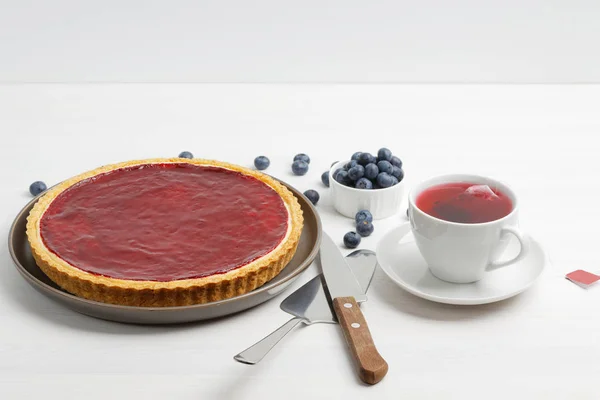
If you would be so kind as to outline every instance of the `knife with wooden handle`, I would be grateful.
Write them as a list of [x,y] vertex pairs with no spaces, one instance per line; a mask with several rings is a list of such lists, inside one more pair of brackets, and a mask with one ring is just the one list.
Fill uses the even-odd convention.
[[363,291],[343,256],[333,241],[327,234],[323,233],[320,251],[320,260],[328,291],[332,300],[335,313],[347,343],[358,369],[359,376],[364,383],[375,384],[382,380],[388,370],[388,364],[379,353],[375,346],[366,321],[357,303],[367,301],[367,296]]

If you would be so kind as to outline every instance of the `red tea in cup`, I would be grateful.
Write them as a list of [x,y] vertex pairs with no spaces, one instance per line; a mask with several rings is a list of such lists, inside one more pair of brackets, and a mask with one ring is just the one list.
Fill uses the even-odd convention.
[[472,224],[494,221],[504,217],[511,213],[513,206],[511,199],[496,188],[490,188],[490,186],[473,183],[458,182],[456,183],[446,183],[429,187],[419,194],[416,200],[416,206],[423,212],[439,219],[451,222]]

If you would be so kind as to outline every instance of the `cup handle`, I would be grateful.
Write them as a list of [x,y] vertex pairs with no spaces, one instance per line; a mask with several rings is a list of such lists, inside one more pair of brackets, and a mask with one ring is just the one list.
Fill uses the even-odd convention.
[[501,229],[501,235],[509,233],[515,236],[518,240],[520,244],[520,250],[519,254],[515,257],[513,259],[501,262],[491,262],[485,270],[490,271],[513,264],[523,259],[528,254],[529,250],[529,246],[524,234],[521,230],[515,227],[505,227]]

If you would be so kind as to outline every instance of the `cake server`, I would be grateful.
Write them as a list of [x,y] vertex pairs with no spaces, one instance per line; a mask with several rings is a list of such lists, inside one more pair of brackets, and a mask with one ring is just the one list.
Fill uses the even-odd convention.
[[[256,364],[287,334],[300,323],[308,325],[316,323],[337,323],[325,290],[323,275],[319,274],[294,292],[281,303],[281,309],[294,316],[296,316],[266,337],[234,357],[236,361],[248,364]],[[369,250],[356,250],[347,256],[346,259],[364,293],[367,291],[377,265],[377,261],[375,253]]]
[[320,250],[320,258],[324,276],[335,314],[344,334],[347,344],[358,367],[359,376],[363,382],[370,384],[376,384],[385,376],[388,370],[388,365],[376,349],[366,321],[358,305],[359,302],[367,301],[367,297],[345,259],[334,242],[327,234],[323,233]]

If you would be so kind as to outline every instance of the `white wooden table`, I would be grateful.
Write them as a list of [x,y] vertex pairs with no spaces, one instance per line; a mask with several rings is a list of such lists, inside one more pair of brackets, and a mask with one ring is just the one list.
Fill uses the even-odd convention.
[[[34,291],[14,269],[5,245],[0,248],[0,399],[53,398],[122,399],[306,399],[310,398],[407,399],[598,398],[600,369],[600,286],[584,290],[564,279],[564,274],[575,269],[600,270],[597,248],[600,217],[599,146],[592,141],[600,134],[600,86],[356,85],[39,85],[0,85],[1,230],[5,244],[10,222],[29,198],[28,185],[38,178],[50,185],[95,166],[130,159],[175,155],[186,149],[198,156],[225,160],[249,166],[257,154],[271,157],[270,173],[303,190],[315,187],[323,197],[318,206],[326,232],[339,240],[354,224],[332,211],[326,189],[320,184],[320,175],[333,162],[360,150],[374,152],[385,144],[404,160],[408,186],[433,174],[468,171],[494,176],[511,183],[521,198],[521,226],[543,244],[551,262],[538,283],[524,294],[500,303],[475,307],[459,307],[436,304],[414,297],[394,285],[381,271],[377,271],[364,311],[378,347],[391,366],[388,377],[372,388],[359,384],[337,325],[317,325],[297,330],[256,367],[235,363],[231,357],[283,323],[288,316],[277,308],[284,296],[241,314],[211,322],[171,327],[130,326],[93,319],[70,311]],[[363,247],[373,249],[383,233],[405,221],[402,214],[376,223],[374,235],[363,241]],[[313,160],[305,177],[292,176],[289,163],[297,152],[307,152]],[[292,289],[317,274],[316,266],[311,266]]]

